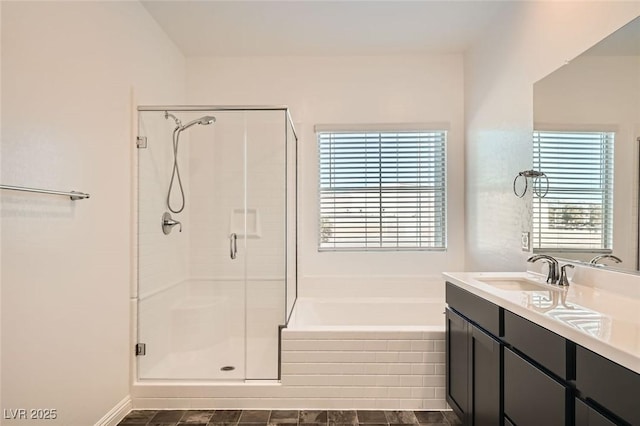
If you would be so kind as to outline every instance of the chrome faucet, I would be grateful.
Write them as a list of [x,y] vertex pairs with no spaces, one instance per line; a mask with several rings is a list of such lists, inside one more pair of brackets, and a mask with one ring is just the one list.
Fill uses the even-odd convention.
[[539,260],[543,260],[549,265],[547,277],[545,282],[552,284],[558,284],[559,280],[558,267],[558,261],[551,256],[542,254],[538,254],[540,255],[535,255],[528,258],[526,262],[534,263]]
[[613,260],[616,263],[621,263],[622,261],[620,258],[612,254],[606,254],[602,255],[598,255],[591,259],[589,263],[594,265],[598,265],[600,260],[609,259]]

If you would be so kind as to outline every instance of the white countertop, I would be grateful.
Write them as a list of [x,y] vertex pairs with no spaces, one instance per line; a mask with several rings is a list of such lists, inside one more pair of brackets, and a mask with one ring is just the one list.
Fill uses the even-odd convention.
[[[548,285],[540,275],[527,272],[515,273],[443,273],[446,280],[468,291],[525,318],[613,361],[640,374],[640,300],[599,288],[572,283],[568,288]],[[506,290],[480,280],[513,279],[536,281],[542,285],[539,291]]]

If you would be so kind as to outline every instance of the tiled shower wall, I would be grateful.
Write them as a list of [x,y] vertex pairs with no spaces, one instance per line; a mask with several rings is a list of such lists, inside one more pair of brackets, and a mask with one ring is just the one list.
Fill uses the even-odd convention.
[[[192,278],[239,279],[246,275],[250,279],[282,280],[284,276],[285,220],[285,150],[284,115],[282,111],[264,111],[240,112],[216,112],[217,121],[214,125],[194,129],[191,135],[189,180],[191,208],[189,218],[193,230],[190,243],[189,271]],[[235,260],[230,259],[229,235],[236,232],[238,252]],[[248,212],[246,224],[247,232],[245,237],[244,209]]]
[[345,331],[331,332],[288,330],[282,331],[282,383],[222,384],[218,386],[184,386],[180,388],[180,397],[176,398],[176,391],[170,387],[165,388],[135,386],[132,393],[134,408],[244,408],[293,409],[297,408],[338,409],[402,409],[433,410],[448,409],[445,399],[445,344],[443,332],[355,332]]

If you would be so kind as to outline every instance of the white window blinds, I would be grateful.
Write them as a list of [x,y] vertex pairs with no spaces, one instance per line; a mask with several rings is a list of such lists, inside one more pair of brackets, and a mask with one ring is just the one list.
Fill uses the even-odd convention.
[[[543,197],[533,196],[533,236],[534,250],[610,252],[612,247],[613,207],[613,164],[614,132],[590,132],[534,131],[534,169],[545,172],[549,180],[549,189],[547,195]],[[536,183],[538,191],[544,194],[546,186],[543,178]]]
[[446,131],[399,131],[368,132],[318,132],[319,160],[319,204],[320,212],[319,235],[319,250],[444,250],[446,246]]

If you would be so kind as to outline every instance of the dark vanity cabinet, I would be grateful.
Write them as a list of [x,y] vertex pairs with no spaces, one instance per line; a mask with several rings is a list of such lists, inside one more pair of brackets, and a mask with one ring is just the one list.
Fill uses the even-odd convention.
[[572,342],[553,332],[448,282],[446,288],[446,299],[448,306],[446,313],[446,400],[465,425],[546,426],[577,426],[640,425],[640,375]]
[[485,326],[495,331],[499,323],[499,307],[458,288],[447,289],[447,298],[450,306],[455,306],[458,311],[448,308],[446,313],[447,329],[447,402],[466,425],[499,425],[500,411],[500,385],[501,343],[478,324],[469,321],[467,315],[474,315]]
[[570,416],[567,408],[570,403],[569,382],[573,377],[573,373],[571,357],[573,353],[573,344],[562,337],[509,311],[504,310],[502,339],[506,347],[504,351],[503,381],[504,385],[504,415],[514,424],[520,426],[534,426],[541,425],[556,426],[567,425]]
[[[587,404],[576,404],[576,425],[594,425],[623,424],[640,425],[640,375],[593,352],[578,345],[576,349],[576,388],[580,398],[584,400]],[[609,420],[603,415],[598,413],[597,409],[606,413],[613,420]],[[589,422],[578,423],[578,417],[585,419],[585,415]]]

